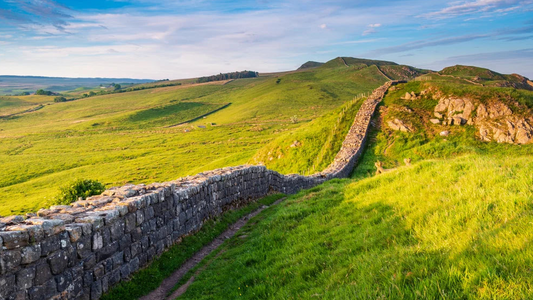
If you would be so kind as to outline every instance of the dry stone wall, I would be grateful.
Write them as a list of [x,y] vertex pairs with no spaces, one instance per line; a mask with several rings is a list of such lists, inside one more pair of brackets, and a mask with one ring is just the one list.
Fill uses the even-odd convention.
[[274,191],[290,194],[322,183],[329,179],[347,177],[362,153],[371,118],[377,105],[382,99],[389,87],[398,82],[389,82],[374,91],[361,107],[349,132],[339,152],[331,165],[324,171],[311,176],[284,175],[261,166],[242,166],[225,168],[207,172],[169,182],[146,185],[128,185],[107,190],[103,194],[64,206],[53,206],[25,216],[11,216],[0,220],[0,299],[98,299],[114,285],[127,278],[173,244],[180,242],[183,237],[199,230],[204,221],[219,215],[226,210],[241,206]]

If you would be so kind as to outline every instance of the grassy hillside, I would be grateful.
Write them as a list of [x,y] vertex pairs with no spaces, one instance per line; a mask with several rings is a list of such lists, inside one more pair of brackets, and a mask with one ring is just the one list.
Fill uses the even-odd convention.
[[320,298],[327,299],[523,299],[532,297],[533,279],[528,275],[533,253],[528,243],[533,235],[531,205],[533,178],[529,171],[533,166],[533,157],[529,155],[516,157],[495,157],[479,155],[472,155],[451,160],[431,160],[390,172],[384,175],[353,182],[347,180],[330,182],[292,197],[284,203],[251,220],[251,224],[236,237],[227,242],[219,257],[215,258],[195,279],[182,299],[225,299],[229,298],[272,299]]
[[[0,163],[3,169],[0,175],[0,215],[34,211],[48,203],[58,192],[59,187],[79,178],[88,178],[103,181],[108,187],[129,183],[147,183],[165,181],[215,168],[246,163],[262,148],[278,137],[306,126],[310,122],[338,109],[361,93],[370,91],[386,82],[374,66],[359,69],[339,68],[317,68],[300,72],[231,81],[164,87],[124,93],[98,96],[67,102],[50,104],[37,111],[0,120]],[[192,123],[176,127],[168,127],[207,113],[228,104],[226,108]],[[312,167],[312,162],[302,156],[303,163],[297,163],[300,171]],[[324,164],[332,156],[328,156],[323,160]],[[294,115],[299,121],[292,122]],[[21,97],[21,102],[30,98]],[[285,161],[291,165],[295,161]]]
[[257,154],[251,159],[250,163],[264,165],[268,168],[285,174],[296,173],[308,175],[321,171],[326,168],[333,159],[340,149],[343,141],[351,126],[358,110],[365,99],[361,98],[350,102],[338,109],[314,120],[302,126],[296,130],[288,132],[280,136],[257,152]]
[[[207,266],[195,279],[182,299],[223,299],[240,297],[250,299],[294,299],[298,298],[349,299],[527,299],[532,297],[533,282],[528,266],[533,258],[528,242],[533,234],[528,224],[533,221],[531,206],[533,178],[530,171],[533,166],[533,145],[516,145],[481,142],[475,136],[473,126],[445,126],[428,122],[438,101],[428,95],[409,100],[401,98],[408,91],[419,95],[424,90],[438,89],[442,94],[475,99],[484,103],[497,100],[513,108],[515,114],[520,115],[518,108],[531,107],[533,92],[508,88],[479,86],[460,79],[432,74],[423,81],[414,81],[397,86],[387,94],[375,118],[369,146],[351,179],[333,181],[291,197],[284,203],[267,211],[251,221],[247,227],[223,246],[218,257],[211,256],[203,263]],[[393,131],[383,123],[392,118],[400,118],[412,125],[412,132]],[[384,161],[388,172],[374,176],[376,160]],[[304,127],[288,135],[284,145],[293,136],[312,130],[312,122],[308,129]],[[403,158],[413,158],[414,166],[404,166]],[[439,135],[444,129],[450,132],[448,136]],[[271,144],[282,140],[283,136]]]
[[318,67],[324,64],[324,63],[312,61],[309,61],[301,65],[298,69],[299,70],[310,68],[313,68]]
[[488,69],[470,66],[455,65],[457,66],[448,67],[443,69],[438,73],[447,76],[453,76],[463,78],[470,80],[474,83],[477,83],[483,85],[503,87],[512,87],[522,89],[533,90],[533,83],[523,76],[516,74],[507,75],[498,73]]

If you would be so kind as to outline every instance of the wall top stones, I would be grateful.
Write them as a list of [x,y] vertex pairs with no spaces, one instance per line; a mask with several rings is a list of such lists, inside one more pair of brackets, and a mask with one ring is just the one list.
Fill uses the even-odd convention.
[[225,210],[240,206],[274,191],[290,194],[322,183],[329,179],[349,176],[357,160],[362,153],[372,115],[390,86],[399,82],[391,81],[376,89],[362,105],[334,161],[322,172],[309,176],[294,174],[284,175],[261,166],[244,165],[213,170],[163,183],[128,185],[108,189],[100,195],[77,201],[70,205],[57,205],[25,216],[11,216],[0,219],[0,299],[98,299],[112,286],[128,278],[130,274],[148,263],[167,248],[180,241],[183,236],[193,233],[201,227],[204,221],[219,215]]

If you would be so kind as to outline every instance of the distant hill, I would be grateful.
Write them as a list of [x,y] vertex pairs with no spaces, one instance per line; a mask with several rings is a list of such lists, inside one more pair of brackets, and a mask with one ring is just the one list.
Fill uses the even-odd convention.
[[393,62],[377,60],[365,59],[349,57],[338,57],[336,58],[331,60],[325,63],[322,67],[331,68],[331,67],[348,66],[360,66],[358,65],[365,66],[374,65],[378,66],[391,65],[397,65],[397,64]]
[[301,65],[298,69],[299,70],[305,69],[318,67],[323,65],[324,63],[313,61],[309,61]]
[[457,65],[455,66],[447,67],[440,71],[439,74],[447,76],[452,76],[466,79],[478,84],[490,86],[505,87],[512,87],[522,89],[533,90],[533,82],[527,78],[518,74],[509,74],[511,75],[501,74],[488,69],[472,66]]
[[26,76],[22,76],[0,75],[0,95],[15,94],[19,94],[25,92],[33,92],[38,89],[43,89],[58,92],[73,90],[82,87],[92,88],[102,85],[108,85],[112,83],[124,84],[126,83],[135,84],[145,83],[155,81],[150,79],[113,78],[78,78],[56,77]]

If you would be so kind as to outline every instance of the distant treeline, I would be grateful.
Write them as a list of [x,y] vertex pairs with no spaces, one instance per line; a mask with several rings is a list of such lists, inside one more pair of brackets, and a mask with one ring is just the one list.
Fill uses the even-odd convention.
[[200,83],[215,81],[244,78],[249,78],[258,77],[259,73],[257,72],[252,71],[248,71],[244,70],[246,71],[227,73],[221,73],[217,75],[214,75],[205,77],[201,77],[197,79],[197,82]]

